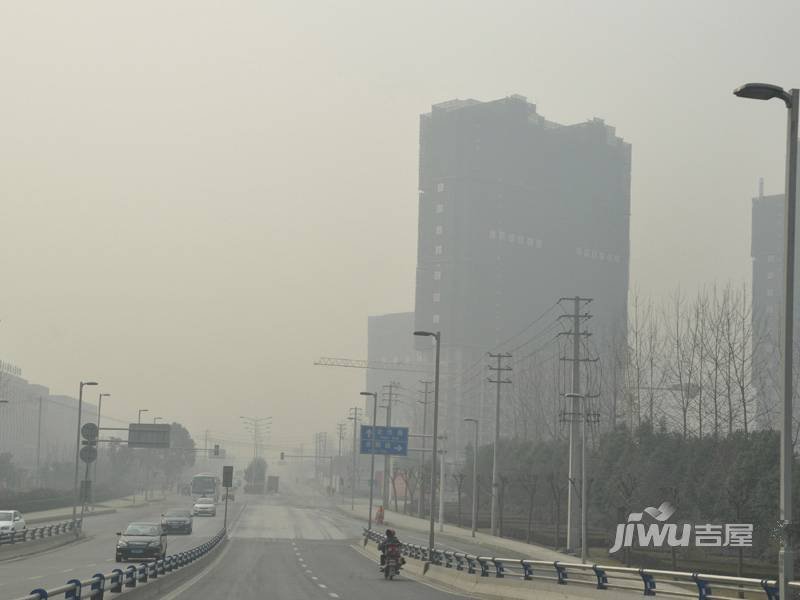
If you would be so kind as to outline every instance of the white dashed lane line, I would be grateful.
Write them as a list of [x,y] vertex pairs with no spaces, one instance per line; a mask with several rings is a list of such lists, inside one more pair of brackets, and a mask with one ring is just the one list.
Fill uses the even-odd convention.
[[[307,568],[307,566],[304,560],[301,555],[300,549],[296,547],[294,542],[292,542],[292,546],[295,547],[295,553],[298,559],[300,566],[305,569],[305,573],[310,575],[313,581],[318,582],[319,577],[311,575],[312,570]],[[338,599],[340,596],[333,592],[329,592],[328,594],[330,598]],[[320,583],[316,583],[320,589],[327,589],[327,585]]]

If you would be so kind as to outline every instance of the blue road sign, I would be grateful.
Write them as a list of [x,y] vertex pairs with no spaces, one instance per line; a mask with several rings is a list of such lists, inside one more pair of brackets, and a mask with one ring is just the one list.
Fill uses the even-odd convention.
[[361,425],[361,454],[371,454],[374,443],[374,453],[378,455],[390,455],[407,456],[408,450],[408,427],[394,427],[376,426],[374,438],[373,435],[373,426]]

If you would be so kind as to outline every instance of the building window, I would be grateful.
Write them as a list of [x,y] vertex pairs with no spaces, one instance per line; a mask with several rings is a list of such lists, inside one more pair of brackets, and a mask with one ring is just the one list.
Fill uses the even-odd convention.
[[767,289],[767,296],[769,297],[773,297],[774,295],[774,289],[770,288],[771,289]]
[[576,249],[576,253],[578,256],[582,256],[583,254],[583,252],[581,248],[579,247],[577,248]]
[[432,320],[433,324],[439,324],[440,320],[440,316],[438,314],[434,314]]
[[774,263],[776,258],[776,256],[771,254],[769,256],[768,254],[767,261],[769,263]]
[[440,203],[436,205],[436,213],[439,214],[443,213],[444,209],[444,205]]
[[601,251],[599,254],[599,258],[601,261],[605,261],[606,257],[606,255],[605,253]]
[[537,249],[541,249],[543,245],[543,243],[541,239],[537,239],[535,243],[535,245]]
[[522,235],[518,235],[517,238],[517,243],[520,245],[524,245],[525,242],[523,237]]
[[591,253],[591,258],[596,260],[598,253],[596,250],[592,250]]
[[591,255],[591,250],[587,249],[584,249],[583,254],[584,257],[589,258]]
[[766,307],[766,313],[769,314],[773,314],[774,310],[774,306],[770,305]]
[[511,233],[508,236],[508,240],[510,243],[514,243],[515,241],[515,234]]
[[445,184],[443,183],[438,183],[437,186],[437,192],[440,192],[438,193],[444,192],[445,188]]
[[441,245],[437,245],[436,247],[435,245],[435,255],[439,256],[442,255],[442,247]]
[[435,271],[434,274],[433,278],[437,281],[441,280],[442,273],[440,272],[442,271]]
[[496,230],[493,229],[489,231],[489,239],[496,239],[497,235],[497,234]]
[[437,293],[433,293],[433,302],[436,303],[440,302],[440,293],[436,292]]
[[506,235],[504,231],[500,231],[499,234],[499,239],[500,241],[504,241],[506,239]]
[[526,241],[527,246],[532,247],[533,247],[534,243],[534,241],[532,238],[528,237],[527,236]]
[[443,231],[443,229],[442,225],[437,225],[435,229],[436,235],[442,235]]
[[768,280],[770,280],[774,279],[775,275],[775,273],[773,272],[768,272],[767,277]]

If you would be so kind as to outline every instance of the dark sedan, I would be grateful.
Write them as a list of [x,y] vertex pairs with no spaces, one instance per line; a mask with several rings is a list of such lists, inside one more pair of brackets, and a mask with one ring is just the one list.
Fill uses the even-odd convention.
[[186,509],[171,509],[162,515],[161,527],[167,533],[181,533],[192,534],[193,518],[190,510]]
[[144,559],[159,559],[166,556],[167,546],[167,536],[159,523],[145,522],[136,522],[128,525],[124,532],[118,532],[118,540],[116,550],[116,562],[131,561],[136,561]]

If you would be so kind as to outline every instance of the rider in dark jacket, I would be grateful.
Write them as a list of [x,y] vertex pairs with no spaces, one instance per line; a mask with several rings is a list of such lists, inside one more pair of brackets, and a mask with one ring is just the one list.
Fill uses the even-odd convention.
[[378,548],[381,553],[380,560],[380,564],[382,568],[385,563],[386,559],[386,550],[387,546],[394,544],[400,544],[399,540],[396,536],[396,532],[392,529],[387,529],[385,533],[385,539],[378,544]]

